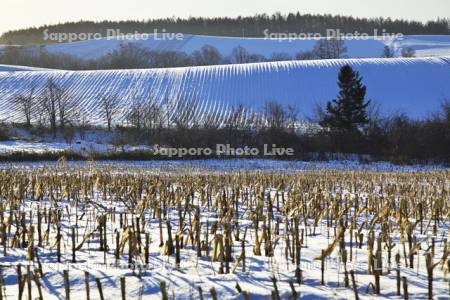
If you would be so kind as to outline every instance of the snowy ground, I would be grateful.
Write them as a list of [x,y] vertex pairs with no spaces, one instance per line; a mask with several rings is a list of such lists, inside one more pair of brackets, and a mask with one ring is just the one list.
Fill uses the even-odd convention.
[[30,142],[18,140],[13,140],[9,141],[4,141],[0,142],[0,154],[8,154],[16,152],[42,153],[50,152],[52,153],[56,152],[58,153],[70,149],[69,145],[65,143],[56,143]]
[[92,142],[84,141],[80,141],[72,143],[58,142],[35,142],[19,140],[13,140],[9,141],[0,141],[0,154],[14,154],[15,152],[32,153],[42,154],[45,153],[60,153],[62,154],[67,151],[77,153],[86,156],[91,153],[96,153],[103,154],[115,152],[151,151],[150,147],[142,145],[135,146],[129,145],[125,145],[118,147],[111,144]]
[[[236,283],[251,294],[251,299],[267,299],[273,289],[271,277],[276,276],[282,297],[287,299],[292,295],[288,282],[294,280],[295,265],[284,258],[285,246],[280,242],[274,257],[254,256],[252,252],[253,234],[248,234],[246,252],[248,256],[246,263],[247,272],[242,272],[242,265],[235,274],[218,275],[219,263],[210,261],[207,257],[197,258],[195,250],[190,247],[181,250],[181,264],[178,269],[175,264],[175,256],[160,256],[158,223],[148,223],[144,229],[152,238],[149,264],[148,269],[132,272],[124,259],[116,267],[113,247],[115,243],[113,231],[119,224],[111,225],[108,234],[108,244],[112,247],[105,257],[103,252],[98,251],[98,243],[93,242],[82,250],[77,252],[77,263],[71,263],[70,225],[76,222],[73,220],[64,222],[63,234],[64,238],[63,247],[66,254],[62,256],[62,263],[57,263],[54,250],[40,249],[39,254],[44,273],[43,285],[44,299],[64,299],[63,270],[69,270],[71,299],[85,299],[86,292],[84,280],[84,271],[91,273],[91,299],[99,299],[97,287],[93,278],[101,278],[106,299],[120,298],[120,277],[126,276],[127,296],[135,300],[142,293],[144,299],[161,299],[159,283],[166,280],[170,299],[198,299],[198,286],[202,287],[206,298],[210,299],[209,288],[214,287],[222,299],[239,299],[239,294],[235,287]],[[333,237],[332,232],[324,222],[319,226],[315,236],[306,236],[306,246],[302,250],[302,265],[304,284],[295,285],[301,299],[353,299],[353,289],[343,287],[343,267],[337,254],[331,256],[326,263],[325,286],[320,285],[320,261],[314,260],[322,249],[326,249]],[[7,299],[17,295],[17,272],[15,266],[19,263],[26,265],[26,250],[9,250],[6,258],[0,253],[0,263],[6,286]],[[373,282],[373,275],[367,274],[367,250],[354,248],[354,260],[348,264],[348,268],[355,271],[361,299],[374,299],[374,295],[366,290],[369,282]],[[420,253],[419,269],[402,268],[400,273],[408,278],[411,299],[425,299],[427,290],[425,263]],[[376,299],[404,299],[395,295],[396,278],[394,270],[382,277],[382,294]],[[448,280],[444,279],[442,271],[438,269],[435,276],[434,290],[439,299],[449,299]],[[441,232],[437,240],[436,257],[440,256],[443,248],[442,236],[448,236],[448,227]],[[203,217],[202,222],[212,222],[216,219],[211,215]],[[236,258],[240,252],[240,243],[236,242],[234,248]],[[74,208],[67,203],[62,203],[61,207],[67,207],[75,216]],[[173,225],[176,225],[177,212],[172,210]],[[36,203],[27,203],[28,210],[32,210]],[[80,226],[80,240],[85,228]],[[250,221],[240,225],[250,227]],[[34,287],[33,293],[36,297],[37,293]],[[136,275],[140,273],[141,279]],[[394,242],[398,243],[399,237]],[[102,203],[111,207],[108,203]]]
[[[198,173],[249,172],[263,172],[294,173],[313,170],[360,170],[390,172],[396,171],[405,172],[420,172],[449,170],[449,168],[443,165],[417,165],[401,166],[386,162],[362,163],[355,161],[346,160],[334,161],[293,161],[260,159],[206,159],[202,160],[161,160],[139,161],[122,161],[118,160],[110,161],[106,160],[93,162],[96,166],[103,168],[118,170],[140,171],[149,174],[157,174]],[[0,169],[29,169],[56,168],[60,163],[52,161],[39,161],[37,162],[0,162]],[[76,161],[69,161],[65,162],[68,167],[73,168],[89,166],[92,162]]]
[[27,66],[9,65],[0,64],[0,72],[7,72],[26,71],[40,71],[49,70],[51,69],[41,68],[31,67]]
[[[71,226],[77,223],[78,231],[77,239],[82,239],[83,234],[94,229],[93,224],[88,222],[102,213],[103,208],[88,204],[82,215],[77,206],[68,201],[60,201],[57,205],[64,212],[62,222],[62,231],[63,239],[61,264],[56,263],[55,248],[39,247],[39,257],[43,267],[44,276],[42,280],[44,299],[65,299],[64,293],[63,270],[69,270],[70,280],[70,293],[72,299],[84,299],[86,294],[84,279],[84,270],[90,271],[90,287],[91,299],[100,299],[94,278],[99,278],[103,286],[105,299],[121,298],[119,278],[125,275],[127,296],[131,299],[161,299],[159,284],[161,280],[167,281],[169,299],[198,299],[197,287],[201,286],[206,299],[210,299],[209,289],[214,286],[220,299],[237,299],[241,297],[235,287],[236,283],[251,294],[251,299],[267,299],[274,288],[270,277],[275,276],[281,297],[286,300],[292,295],[288,282],[293,281],[295,266],[290,260],[285,258],[284,223],[280,224],[280,239],[276,246],[274,257],[255,256],[252,251],[252,246],[255,236],[249,217],[249,212],[239,210],[241,231],[248,229],[246,240],[246,271],[240,263],[233,274],[218,274],[219,263],[210,261],[207,256],[197,257],[196,252],[190,245],[181,250],[181,264],[177,268],[174,256],[162,256],[159,244],[159,230],[158,223],[150,214],[145,213],[146,226],[141,230],[150,234],[151,239],[149,264],[147,269],[133,271],[126,266],[126,254],[117,267],[114,255],[116,230],[120,231],[118,213],[126,211],[124,204],[104,199],[97,193],[94,202],[101,204],[105,210],[115,209],[115,219],[109,217],[107,223],[107,237],[110,248],[106,254],[98,249],[98,233],[94,234],[93,238],[77,253],[77,263],[71,264]],[[325,285],[321,285],[320,262],[314,259],[334,238],[333,228],[327,228],[325,221],[320,221],[314,236],[305,234],[305,240],[301,252],[304,283],[294,285],[301,299],[353,299],[353,289],[343,287],[343,267],[336,252],[326,260]],[[5,285],[7,300],[18,296],[16,264],[26,264],[26,249],[8,249],[6,257],[0,250],[0,266]],[[401,274],[408,278],[410,299],[425,299],[427,290],[427,279],[423,254],[428,245],[424,244],[416,258],[417,265],[412,268],[401,268]],[[367,274],[367,251],[364,245],[361,250],[354,246],[353,251],[353,259],[348,265],[349,270],[354,270],[359,293],[361,299],[375,299],[374,295],[367,289],[369,282],[373,282],[373,275]],[[387,272],[387,262],[383,261],[383,275],[381,281],[381,295],[376,299],[403,299],[395,295],[396,283],[395,271]],[[434,293],[441,299],[448,299],[449,293],[448,279],[444,278],[443,271],[439,266],[434,273]],[[21,208],[27,215],[40,209],[54,207],[55,203],[48,200],[40,201],[24,201]],[[449,227],[447,223],[440,225],[436,240],[436,259],[442,255],[444,245],[443,240],[449,233]],[[203,226],[216,220],[216,213],[203,206],[201,210],[201,222]],[[168,218],[176,230],[179,215],[176,209],[169,208]],[[233,241],[233,257],[237,258],[241,250],[241,242]],[[48,225],[50,239],[47,245],[54,245],[55,226]],[[401,251],[399,234],[395,234],[393,242],[397,244],[393,252]],[[423,234],[417,233],[418,241],[422,240],[431,234],[431,230]],[[137,215],[127,214],[125,222],[130,223]],[[37,297],[37,291],[33,286],[33,296]],[[166,239],[166,225],[163,230]],[[142,256],[136,263],[142,263]],[[37,266],[36,262],[32,262],[33,268]]]

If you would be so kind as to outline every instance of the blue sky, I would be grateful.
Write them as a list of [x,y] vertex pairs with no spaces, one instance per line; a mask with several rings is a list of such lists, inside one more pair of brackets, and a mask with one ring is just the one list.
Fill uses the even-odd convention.
[[441,17],[450,18],[450,0],[307,0],[215,0],[125,0],[78,0],[74,1],[66,0],[0,0],[0,33],[10,30],[68,21],[89,20],[123,20],[128,19],[139,20],[151,18],[177,16],[181,17],[198,16],[225,16],[252,15],[256,13],[273,13],[278,11],[283,13],[299,11],[303,13],[324,13],[350,15],[361,17],[378,17],[378,16],[419,20],[424,21]]

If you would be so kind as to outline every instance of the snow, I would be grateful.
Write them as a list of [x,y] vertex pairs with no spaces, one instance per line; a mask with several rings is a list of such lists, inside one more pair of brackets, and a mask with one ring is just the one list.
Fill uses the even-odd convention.
[[[391,59],[359,59],[262,63],[257,64],[145,70],[79,71],[44,71],[32,68],[0,66],[0,120],[5,121],[21,121],[21,115],[8,99],[36,85],[38,94],[50,77],[65,88],[83,107],[87,118],[95,124],[105,125],[98,101],[98,94],[119,95],[123,111],[117,122],[122,122],[132,99],[139,97],[145,100],[154,99],[169,106],[179,99],[199,101],[198,117],[214,113],[224,118],[234,104],[242,103],[257,111],[268,100],[275,100],[285,104],[296,104],[304,116],[311,114],[316,104],[332,99],[337,94],[336,75],[342,65],[349,64],[361,73],[368,88],[368,98],[379,104],[382,113],[404,112],[413,117],[423,117],[438,108],[440,101],[450,96],[450,57]],[[126,276],[128,298],[138,298],[141,291],[146,299],[160,299],[159,282],[164,279],[168,284],[169,297],[189,299],[198,297],[197,287],[202,286],[206,298],[210,299],[209,288],[215,287],[221,299],[237,299],[236,281],[245,290],[250,292],[252,299],[267,298],[274,287],[269,277],[276,276],[282,299],[290,296],[289,281],[293,279],[294,265],[284,259],[284,246],[280,243],[273,258],[252,255],[253,234],[249,219],[241,218],[241,228],[249,227],[249,234],[246,239],[247,271],[230,274],[217,275],[218,264],[203,257],[198,259],[194,250],[188,246],[181,250],[182,262],[179,268],[175,267],[174,257],[160,255],[158,223],[146,212],[147,225],[144,229],[151,237],[149,268],[138,279],[130,269],[103,264],[105,258],[110,263],[114,262],[114,232],[118,227],[118,221],[108,223],[107,232],[110,249],[105,257],[99,250],[97,237],[77,252],[78,264],[70,264],[70,226],[77,222],[74,204],[67,201],[53,202],[47,199],[38,202],[25,199],[20,209],[27,213],[35,211],[37,207],[58,205],[60,209],[70,211],[62,221],[63,243],[63,264],[55,263],[55,250],[40,247],[39,254],[45,275],[42,281],[44,299],[64,299],[62,270],[69,270],[72,300],[85,298],[84,269],[91,273],[90,284],[92,299],[97,299],[98,292],[93,277],[101,278],[106,299],[120,298],[119,277]],[[229,159],[230,160],[101,162],[95,163],[101,170],[119,173],[161,174],[168,175],[236,172],[236,176],[246,172],[286,174],[318,170],[345,170],[421,172],[450,170],[443,166],[412,166],[402,167],[383,162],[363,164],[352,161],[315,162]],[[320,286],[320,265],[314,259],[329,243],[329,233],[324,222],[320,222],[315,236],[306,236],[307,247],[302,248],[302,266],[305,283],[295,288],[305,299],[330,298],[344,299],[353,298],[353,290],[342,287],[342,265],[336,270],[339,260],[336,250],[327,262],[326,286]],[[310,50],[315,41],[283,42],[233,38],[190,36],[185,41],[160,43],[142,42],[145,47],[156,50],[179,50],[191,53],[207,43],[217,47],[221,52],[228,53],[238,44],[253,52],[269,55],[273,52],[295,53],[301,50]],[[29,152],[36,153],[74,151],[78,153],[104,153],[115,150],[111,144],[92,141],[81,141],[70,144],[62,142],[33,142],[17,140],[0,142],[0,153]],[[450,38],[446,36],[409,36],[402,40],[390,41],[397,54],[405,47],[413,47],[419,56],[450,55]],[[10,298],[17,297],[17,279],[15,265],[26,262],[26,249],[9,249],[6,257],[0,250],[0,264],[6,295]],[[101,40],[49,46],[50,51],[75,54],[87,58],[99,57],[118,46],[119,42]],[[419,298],[426,298],[426,274],[423,250],[419,250],[417,269],[402,269],[400,273],[408,278],[410,295]],[[373,299],[365,290],[374,277],[367,274],[367,250],[354,248],[355,261],[349,268],[355,270],[361,299]],[[353,57],[380,56],[385,42],[371,41],[348,41],[349,54]],[[23,171],[38,168],[45,170],[60,168],[59,164],[54,162],[18,163],[0,163],[0,169]],[[380,299],[395,299],[395,273],[382,275],[382,293]],[[442,269],[437,267],[434,277],[434,292],[436,296],[448,296],[448,278],[444,278]],[[436,239],[436,258],[443,255],[442,237],[449,235],[448,223],[443,222]],[[127,209],[122,203],[109,201],[96,194],[95,202],[123,213]],[[202,206],[202,224],[215,221],[215,213]],[[94,163],[81,162],[67,162],[67,173]],[[176,230],[178,211],[170,207],[169,216]],[[145,146],[126,146],[123,151],[150,150]],[[87,203],[87,211],[97,215],[102,212],[97,208]],[[78,224],[81,234],[89,229],[81,220]],[[240,253],[240,246],[235,242],[234,251]],[[394,243],[399,244],[400,236],[395,234]],[[51,240],[55,229],[49,227]],[[283,237],[284,227],[282,223],[279,229]],[[430,232],[417,236],[424,239]],[[400,250],[398,245],[393,252]]]
[[363,76],[363,82],[367,87],[367,98],[378,106],[381,113],[388,114],[402,112],[413,118],[422,118],[438,110],[442,101],[450,96],[450,56],[429,58],[353,59],[274,62],[248,64],[158,69],[85,71],[54,71],[0,72],[0,120],[5,122],[16,121],[23,121],[21,112],[8,99],[20,93],[26,93],[35,86],[36,95],[40,93],[49,79],[62,86],[71,97],[78,100],[84,116],[94,125],[106,125],[100,106],[99,95],[116,95],[121,101],[121,111],[115,122],[126,125],[125,117],[132,101],[155,101],[172,113],[176,113],[176,104],[179,100],[194,102],[198,120],[211,114],[224,121],[233,106],[241,103],[251,111],[260,111],[266,101],[274,100],[284,105],[294,105],[299,109],[301,118],[311,117],[317,104],[324,104],[338,94],[337,77],[340,67],[348,63]]
[[[145,49],[158,51],[167,50],[184,52],[189,54],[207,45],[215,46],[224,57],[231,54],[233,48],[240,46],[244,47],[250,52],[270,57],[274,53],[286,53],[294,57],[298,52],[311,51],[318,39],[308,38],[278,40],[266,38],[247,38],[214,36],[192,35],[185,34],[182,40],[164,40],[158,35],[151,35],[149,39],[143,40],[140,34],[128,39],[114,38],[113,37],[100,39],[75,42],[54,44],[47,46],[48,51],[52,53],[64,53],[87,59],[95,59],[105,55],[118,48],[121,43],[131,42]],[[364,39],[343,39],[348,50],[347,56],[355,58],[368,58],[381,57],[385,45],[392,46],[396,56],[400,56],[402,49],[408,47],[416,50],[416,56],[435,56],[450,55],[450,35],[405,35],[401,37],[375,37],[371,36]]]
[[[55,201],[45,198],[40,201],[24,200],[21,204],[21,210],[27,216],[38,208],[58,208],[64,212],[61,220],[62,246],[62,262],[57,264],[55,250],[48,247],[39,247],[39,256],[45,276],[41,281],[43,289],[44,299],[64,299],[63,270],[69,270],[70,294],[72,299],[84,299],[86,294],[83,271],[87,270],[90,274],[90,292],[92,299],[99,299],[94,277],[99,278],[102,284],[105,299],[121,299],[119,277],[126,276],[127,298],[138,298],[142,292],[143,299],[161,299],[159,285],[161,280],[166,281],[169,298],[184,299],[198,299],[197,287],[201,286],[206,299],[211,299],[209,289],[213,286],[221,299],[241,299],[235,287],[236,283],[251,294],[251,299],[267,299],[274,288],[270,278],[275,275],[282,299],[288,299],[291,294],[288,282],[294,280],[295,264],[285,259],[284,222],[280,224],[280,240],[276,247],[274,257],[257,256],[253,254],[252,247],[255,238],[251,220],[247,217],[249,212],[239,211],[241,234],[248,227],[248,233],[245,240],[246,250],[246,271],[242,271],[242,264],[238,265],[236,272],[231,274],[218,274],[219,263],[210,261],[206,256],[197,259],[196,251],[189,245],[181,250],[181,264],[176,268],[174,256],[164,256],[160,254],[158,221],[147,211],[139,217],[147,219],[142,231],[149,232],[151,238],[148,270],[132,271],[126,264],[126,254],[121,257],[120,264],[116,265],[114,256],[115,242],[115,230],[120,230],[118,213],[128,211],[123,202],[103,199],[101,193],[96,193],[92,202],[100,204],[107,209],[115,209],[116,218],[107,220],[107,238],[109,249],[104,257],[103,251],[98,251],[98,233],[76,253],[77,263],[71,263],[71,226],[77,223],[80,240],[84,233],[93,231],[97,223],[87,221],[94,216],[100,216],[104,211],[99,206],[80,202],[78,206],[67,200]],[[314,235],[305,234],[305,242],[301,250],[301,268],[303,272],[304,284],[294,286],[302,299],[353,299],[353,289],[343,287],[343,268],[336,249],[326,261],[325,272],[325,286],[321,285],[320,262],[314,259],[324,249],[329,245],[334,236],[332,228],[327,228],[326,221],[321,220]],[[26,264],[26,249],[15,248],[7,250],[7,257],[0,251],[1,272],[5,283],[5,291],[8,298],[17,298],[17,263]],[[428,246],[424,243],[415,258],[417,265],[412,268],[401,267],[401,275],[407,277],[410,299],[424,299],[427,295],[427,277],[423,252]],[[360,299],[372,299],[376,297],[366,291],[369,282],[373,282],[373,275],[367,274],[367,252],[365,242],[363,248],[353,247],[353,261],[348,264],[348,269],[354,271]],[[381,295],[376,299],[403,299],[395,295],[396,283],[395,270],[387,274],[386,250],[384,250],[383,273],[381,280]],[[443,271],[439,265],[434,271],[434,295],[441,297],[448,295],[448,278],[444,278]],[[448,236],[449,228],[446,221],[438,226],[438,232],[435,239],[435,262],[441,257],[443,252],[443,238]],[[201,224],[204,229],[207,221],[211,225],[216,219],[216,212],[201,206]],[[178,227],[178,213],[175,207],[168,207],[168,217],[175,231]],[[392,237],[395,244],[392,253],[401,252],[400,235],[395,231]],[[55,226],[49,225],[49,245],[53,245],[56,232]],[[241,250],[240,242],[233,241],[233,257],[237,258]],[[416,232],[419,242],[432,232],[431,226],[428,231],[421,235],[417,227]],[[137,216],[128,212],[125,216],[129,225]],[[358,194],[348,191],[341,191],[356,196],[367,197],[363,194]],[[143,260],[141,255],[135,262],[142,266]],[[268,189],[272,196],[275,200],[275,189]],[[33,283],[33,295],[37,296],[37,291]],[[162,224],[165,238],[167,225]],[[359,224],[364,223],[364,217],[360,216]],[[363,228],[362,233],[367,237],[367,231]],[[12,227],[13,233],[16,226],[13,222]],[[86,215],[80,212],[82,206]],[[275,211],[275,218],[281,214]],[[380,231],[375,227],[377,237]],[[369,222],[373,216],[367,215]],[[36,219],[32,222],[36,227]],[[197,196],[195,202],[199,204]],[[347,230],[347,243],[349,239]]]
[[0,64],[0,72],[6,72],[25,71],[39,71],[50,70],[52,69],[40,68],[24,66],[12,65],[8,65]]
[[[117,160],[113,161],[104,160],[95,162],[98,167],[110,169],[121,170],[141,171],[146,173],[157,174],[161,173],[168,174],[187,173],[191,174],[212,173],[237,172],[262,172],[295,173],[314,170],[352,170],[357,171],[402,172],[423,172],[449,170],[449,167],[442,165],[415,165],[401,166],[386,162],[361,163],[355,160],[305,161],[294,161],[263,159],[231,159],[174,160],[124,161]],[[28,169],[53,168],[59,164],[53,161],[40,161],[38,162],[0,162],[0,169]],[[73,168],[85,166],[87,162],[81,161],[67,161],[66,166]],[[65,145],[60,149],[67,149]]]
[[31,142],[16,140],[11,141],[4,141],[0,142],[0,154],[10,154],[16,152],[42,153],[51,152],[49,153],[62,152],[68,149],[68,145],[63,143],[49,143]]
[[394,40],[391,45],[396,52],[396,55],[400,55],[403,48],[411,48],[415,50],[416,56],[446,56],[450,55],[450,35],[409,35],[400,40]]
[[0,154],[12,154],[20,152],[23,153],[37,154],[52,153],[61,153],[61,155],[65,152],[71,152],[86,156],[90,154],[103,154],[115,152],[126,152],[147,151],[151,151],[150,147],[143,145],[134,146],[132,145],[125,145],[118,147],[111,144],[102,143],[85,141],[77,141],[73,143],[55,142],[38,142],[18,140],[14,140],[10,141],[0,141]]
[[[206,45],[215,46],[223,56],[229,56],[235,47],[240,46],[245,48],[251,53],[259,54],[269,58],[275,53],[286,53],[293,57],[300,52],[311,51],[318,39],[314,38],[281,39],[265,38],[252,38],[196,35],[184,34],[181,40],[164,38],[160,35],[149,34],[149,39],[142,35],[136,35],[127,38],[113,37],[73,42],[51,44],[46,46],[47,50],[51,53],[69,54],[84,59],[97,59],[110,53],[124,43],[132,43],[147,50],[160,51],[178,51],[190,54]],[[348,50],[347,56],[351,58],[372,58],[381,57],[385,46],[392,47],[395,56],[399,57],[403,48],[413,48],[416,52],[416,56],[424,57],[433,56],[450,56],[450,35],[404,35],[402,36],[368,36],[360,39],[344,37],[343,39]],[[6,46],[0,45],[0,50]]]

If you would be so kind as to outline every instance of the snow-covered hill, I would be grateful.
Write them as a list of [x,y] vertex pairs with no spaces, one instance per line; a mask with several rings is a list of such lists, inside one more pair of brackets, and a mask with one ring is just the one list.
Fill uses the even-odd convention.
[[[184,34],[180,40],[164,38],[160,36],[151,34],[146,36],[138,35],[128,39],[111,37],[109,38],[97,39],[68,43],[59,43],[45,46],[50,53],[59,53],[68,54],[85,59],[95,59],[103,56],[118,48],[121,43],[133,43],[145,49],[158,51],[167,50],[184,52],[190,54],[206,45],[210,45],[216,47],[224,57],[231,54],[233,48],[240,46],[244,47],[251,53],[263,55],[269,58],[275,53],[284,53],[294,56],[298,53],[312,50],[317,40],[313,38],[283,39],[279,40],[262,38],[247,38],[212,36],[192,35]],[[450,56],[450,35],[407,35],[400,37],[368,37],[364,39],[343,39],[348,50],[347,56],[351,58],[376,58],[382,56],[384,46],[390,46],[394,51],[395,56],[399,57],[403,48],[413,48],[416,52],[416,56],[422,57],[435,56]],[[6,46],[0,45],[0,51]]]
[[[78,42],[54,44],[47,46],[48,51],[52,53],[63,53],[72,55],[87,59],[88,58],[95,59],[107,54],[118,47],[122,43],[132,42],[144,48],[151,50],[166,50],[181,51],[189,54],[196,50],[200,49],[205,45],[210,45],[215,47],[220,51],[222,55],[227,56],[231,54],[233,48],[240,46],[244,47],[251,53],[260,54],[269,58],[273,53],[286,53],[294,57],[298,52],[311,51],[317,41],[316,39],[308,39],[280,40],[260,38],[247,38],[225,37],[190,35],[184,35],[182,40],[162,40],[162,37],[156,37],[152,34],[151,38],[143,40],[138,36],[126,40],[114,38],[82,41]],[[347,56],[353,58],[376,58],[382,56],[384,46],[387,45],[393,48],[396,56],[400,56],[402,49],[409,47],[416,51],[416,56],[441,56],[450,55],[450,35],[411,35],[397,38],[388,38],[384,39],[380,38],[370,37],[366,39],[348,39],[344,40],[348,51]]]
[[0,72],[6,72],[25,71],[42,71],[49,70],[51,69],[39,68],[25,66],[9,65],[0,64]]
[[209,115],[223,120],[235,104],[242,104],[252,110],[260,110],[266,101],[274,100],[286,105],[293,104],[298,107],[302,116],[311,116],[317,103],[322,104],[336,96],[338,89],[336,82],[339,68],[347,63],[360,72],[367,87],[368,98],[378,105],[382,113],[404,112],[411,117],[421,118],[438,109],[442,100],[450,98],[450,57],[432,58],[356,59],[309,61],[297,61],[199,67],[135,70],[75,71],[42,71],[0,72],[0,121],[21,121],[21,115],[16,107],[8,99],[20,93],[25,93],[35,86],[37,94],[44,88],[47,81],[52,79],[66,90],[79,104],[83,109],[84,116],[94,124],[105,124],[100,107],[99,95],[116,95],[121,101],[123,111],[117,121],[123,122],[133,100],[156,101],[169,108],[169,114],[176,114],[175,106],[180,100],[195,103],[196,115],[200,119]]

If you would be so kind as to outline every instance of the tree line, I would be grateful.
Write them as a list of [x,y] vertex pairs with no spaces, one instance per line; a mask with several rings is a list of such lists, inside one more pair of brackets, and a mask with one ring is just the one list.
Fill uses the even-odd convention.
[[399,19],[383,18],[358,18],[347,16],[324,14],[303,14],[297,12],[286,14],[276,13],[271,15],[267,14],[259,14],[252,16],[239,16],[234,18],[226,17],[211,17],[167,18],[151,19],[144,21],[101,21],[97,22],[89,21],[68,22],[54,25],[47,25],[5,32],[0,38],[0,43],[24,45],[29,44],[43,44],[51,42],[43,40],[43,31],[47,29],[51,32],[58,33],[70,32],[75,33],[98,33],[105,35],[108,29],[115,29],[129,33],[136,31],[143,33],[150,33],[154,30],[179,33],[225,36],[248,37],[263,37],[263,31],[267,28],[270,32],[283,33],[318,33],[325,36],[327,29],[340,29],[342,33],[350,33],[359,32],[371,34],[376,30],[380,32],[384,30],[389,33],[416,34],[450,34],[448,19],[438,19],[424,23]]

